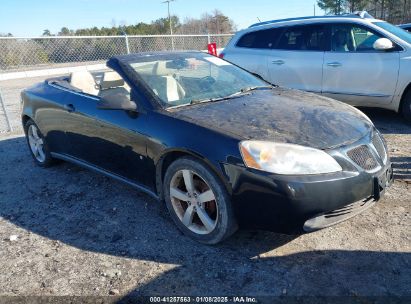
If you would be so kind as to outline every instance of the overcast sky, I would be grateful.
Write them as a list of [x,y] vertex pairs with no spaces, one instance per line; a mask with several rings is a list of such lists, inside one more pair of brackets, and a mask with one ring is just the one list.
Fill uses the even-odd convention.
[[[117,24],[124,22],[128,24],[134,24],[140,22],[149,22],[156,19],[167,16],[167,5],[155,0],[0,0],[0,33],[11,33],[15,36],[40,36],[46,28],[55,33],[65,26],[71,29],[76,29],[95,26],[100,27],[104,26],[110,27],[115,19]],[[218,9],[234,20],[239,29],[246,27],[253,23],[258,22],[258,18],[265,20],[302,16],[313,15],[315,0],[190,0],[178,0],[171,4],[171,13],[179,16],[183,21],[185,17],[199,18],[202,13]],[[317,6],[316,8],[317,14],[324,14]]]

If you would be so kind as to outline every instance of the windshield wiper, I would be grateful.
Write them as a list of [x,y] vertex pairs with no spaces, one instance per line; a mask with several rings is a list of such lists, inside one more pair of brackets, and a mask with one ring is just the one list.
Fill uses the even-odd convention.
[[191,105],[196,104],[208,102],[213,102],[218,101],[223,99],[219,98],[207,98],[205,99],[195,99],[191,100],[189,104]]
[[244,94],[255,90],[266,89],[273,89],[274,87],[269,85],[267,86],[256,86],[243,88],[239,91],[227,96],[223,97],[212,98],[200,99],[195,99],[191,100],[190,105],[208,102],[215,102],[229,99],[238,97]]
[[211,98],[199,99],[195,99],[191,100],[190,105],[202,103],[209,102],[215,102],[229,99],[238,97],[244,93],[245,92],[240,91],[233,94],[223,97]]
[[243,93],[244,93],[256,90],[267,89],[273,89],[273,86],[254,86],[250,87],[246,87],[241,89],[240,92]]

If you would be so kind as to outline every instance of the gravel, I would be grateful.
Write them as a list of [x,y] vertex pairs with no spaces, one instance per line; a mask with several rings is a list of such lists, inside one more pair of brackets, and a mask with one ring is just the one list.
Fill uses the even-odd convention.
[[[169,218],[165,206],[148,196],[120,183],[81,168],[65,163],[46,169],[35,167],[19,127],[13,134],[0,134],[0,296],[29,296],[38,295],[124,297],[146,295],[161,296],[204,295],[291,296],[411,296],[411,236],[410,232],[411,174],[411,128],[396,113],[380,110],[365,110],[386,138],[394,165],[396,181],[378,204],[359,215],[336,226],[309,234],[292,236],[265,231],[241,231],[219,246],[207,246],[196,243],[180,233]],[[14,115],[13,125],[17,127],[18,115]],[[19,95],[6,89],[8,96]]]

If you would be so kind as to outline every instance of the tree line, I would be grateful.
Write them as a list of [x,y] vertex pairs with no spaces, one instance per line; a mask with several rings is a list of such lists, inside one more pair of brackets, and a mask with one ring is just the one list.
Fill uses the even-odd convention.
[[[118,26],[113,19],[111,27],[93,27],[74,30],[64,27],[58,33],[53,33],[47,29],[43,31],[42,36],[104,36],[127,35],[166,35],[170,34],[170,22],[168,18],[160,18],[149,23],[141,22],[132,25],[128,25],[124,22],[120,22]],[[236,31],[236,27],[233,21],[219,10],[215,10],[210,13],[205,13],[199,18],[185,18],[182,22],[178,16],[171,16],[171,23],[174,34],[222,34],[231,33]]]
[[317,0],[318,6],[326,12],[326,14],[336,15],[358,11],[366,10],[370,14],[376,18],[382,19],[394,24],[409,23],[411,22],[411,0]]

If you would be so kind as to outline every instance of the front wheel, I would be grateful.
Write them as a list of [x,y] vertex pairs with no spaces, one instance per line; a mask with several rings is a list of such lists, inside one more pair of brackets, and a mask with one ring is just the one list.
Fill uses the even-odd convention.
[[401,112],[404,118],[410,123],[411,123],[411,88],[406,94],[402,103]]
[[44,167],[48,167],[55,163],[53,158],[52,158],[48,148],[48,146],[44,137],[40,131],[38,127],[30,118],[25,125],[25,130],[27,142],[32,156],[37,165]]
[[181,231],[195,240],[202,243],[209,244],[216,244],[227,238],[237,230],[237,223],[232,208],[230,199],[225,189],[215,174],[203,164],[193,158],[186,157],[176,160],[167,170],[164,181],[164,191],[166,204],[172,218]]

